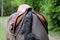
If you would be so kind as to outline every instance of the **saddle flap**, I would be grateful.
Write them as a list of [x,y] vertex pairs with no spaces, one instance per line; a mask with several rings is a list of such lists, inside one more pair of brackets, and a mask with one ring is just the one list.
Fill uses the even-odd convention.
[[41,40],[48,40],[48,35],[46,31],[46,30],[41,22],[35,14],[33,14],[33,24],[32,29],[32,33],[34,33],[37,37],[38,38]]
[[36,14],[36,15],[39,19],[43,25],[47,33],[48,33],[48,24],[46,18],[41,14]]

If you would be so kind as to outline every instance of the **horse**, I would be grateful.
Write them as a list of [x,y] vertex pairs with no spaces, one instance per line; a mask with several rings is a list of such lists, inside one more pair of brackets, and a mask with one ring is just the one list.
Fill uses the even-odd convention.
[[[49,40],[49,38],[48,38],[48,24],[45,18],[43,15],[34,11],[31,7],[28,8],[25,10],[26,11],[19,15],[16,14],[16,17],[14,17],[15,18],[15,20],[13,20],[13,22],[12,21],[8,21],[8,24],[9,24],[8,26],[9,26],[8,31],[7,31],[7,40]],[[12,16],[9,19],[12,17]],[[13,15],[14,16],[14,15]],[[13,19],[13,18],[12,19]],[[11,23],[10,23],[11,22]]]

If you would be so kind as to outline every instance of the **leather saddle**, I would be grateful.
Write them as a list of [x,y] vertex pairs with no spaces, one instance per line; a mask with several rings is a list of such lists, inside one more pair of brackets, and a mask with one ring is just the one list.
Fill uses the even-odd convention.
[[[47,21],[43,15],[32,10],[33,14],[35,14],[41,22],[43,25],[47,33],[48,33],[48,26],[47,28],[48,24]],[[26,15],[28,8],[24,13],[18,16],[15,21],[15,25],[12,25],[11,31],[12,30],[14,29],[14,32],[23,19],[23,17]],[[14,26],[14,27],[13,28],[13,26]]]

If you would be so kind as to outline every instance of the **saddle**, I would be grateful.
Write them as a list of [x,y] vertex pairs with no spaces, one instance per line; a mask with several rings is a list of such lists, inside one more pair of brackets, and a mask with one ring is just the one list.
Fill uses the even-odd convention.
[[[47,33],[48,33],[48,26],[47,28],[48,24],[47,21],[44,16],[40,13],[38,13],[34,11],[32,11],[34,15],[35,14],[37,16],[43,25]],[[25,11],[26,12],[22,14],[17,17],[15,21],[15,26],[17,26],[14,28],[17,28],[18,24],[19,26],[19,22],[20,24],[22,20],[26,13],[28,9]],[[13,29],[12,27],[11,29]]]
[[[15,21],[14,24],[12,22],[10,31],[11,30],[10,32],[14,34],[16,34],[16,35],[13,36],[16,36],[19,30],[16,29],[17,29],[20,23],[22,25],[21,22],[22,22],[22,20],[25,21],[23,20],[26,15],[28,16],[27,13],[30,10],[32,11],[32,14],[36,15],[40,22],[40,20],[48,35],[48,27],[47,26],[48,26],[47,20],[45,18],[43,15],[32,10],[31,8],[28,8],[23,14],[17,16],[16,20]],[[32,36],[31,38],[28,36],[29,38],[27,38],[27,40],[31,40],[31,39],[33,40],[34,39],[34,40],[39,40],[39,39],[35,39],[35,37],[33,37],[33,36],[36,36],[33,34],[31,33],[28,34],[28,35]],[[22,32],[23,35],[24,31]],[[29,25],[30,22],[27,25]],[[25,38],[27,34],[25,35]],[[32,19],[30,19],[31,21]],[[19,28],[21,28],[21,26]],[[18,31],[16,32],[16,30]],[[12,30],[13,32],[11,32]],[[30,14],[29,14],[30,15]],[[31,17],[31,16],[30,16]],[[32,23],[31,24],[32,24]],[[29,39],[30,38],[30,39]],[[33,39],[32,39],[33,38]]]

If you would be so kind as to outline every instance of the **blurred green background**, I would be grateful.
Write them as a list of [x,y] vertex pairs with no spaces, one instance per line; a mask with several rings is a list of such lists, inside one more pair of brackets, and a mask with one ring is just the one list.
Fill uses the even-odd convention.
[[[10,15],[17,11],[19,5],[24,4],[25,3],[30,5],[34,10],[43,14],[44,14],[44,15],[46,18],[48,22],[48,24],[49,34],[53,35],[51,34],[55,35],[54,34],[60,37],[60,0],[0,0],[0,10],[1,8],[0,13],[0,40],[5,40],[6,38],[5,39],[6,35],[5,36],[6,32],[6,23],[5,25],[6,22],[5,21],[9,15]],[[3,16],[3,17],[2,18],[2,16]]]

